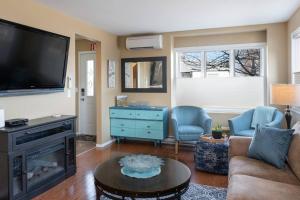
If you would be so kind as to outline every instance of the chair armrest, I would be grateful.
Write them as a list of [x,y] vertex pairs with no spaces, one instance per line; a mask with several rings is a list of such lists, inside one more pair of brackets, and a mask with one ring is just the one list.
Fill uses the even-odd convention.
[[248,151],[250,144],[252,140],[252,138],[250,137],[232,136],[230,136],[229,141],[229,148],[228,152],[229,154],[229,159],[230,159],[235,156],[243,156],[247,157],[248,155]]
[[204,130],[204,134],[210,134],[211,132],[212,123],[212,119],[207,113],[203,111],[200,121],[200,125]]
[[251,125],[251,123],[253,115],[254,109],[252,109],[245,112],[240,115],[228,120],[230,131],[232,136],[243,130],[247,130],[250,129]]
[[273,121],[267,124],[266,125],[266,126],[271,127],[280,128],[282,127],[283,113],[279,111],[276,111],[275,117]]
[[178,128],[178,124],[177,120],[176,115],[172,113],[171,117],[171,121],[172,125],[173,133],[177,141],[179,138]]

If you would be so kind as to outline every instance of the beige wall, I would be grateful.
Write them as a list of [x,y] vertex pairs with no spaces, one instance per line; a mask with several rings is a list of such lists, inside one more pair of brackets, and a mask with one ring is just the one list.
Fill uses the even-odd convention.
[[[97,41],[101,41],[101,69],[99,73],[101,76],[99,89],[102,98],[98,100],[100,108],[103,108],[102,112],[98,111],[99,119],[98,124],[99,122],[97,133],[98,143],[102,143],[107,141],[110,139],[109,132],[108,105],[109,106],[114,104],[114,96],[120,92],[119,76],[117,76],[117,88],[108,90],[106,82],[106,65],[107,59],[119,60],[120,53],[117,47],[117,37],[88,24],[73,18],[67,16],[55,10],[31,0],[26,0],[22,1],[16,0],[2,0],[0,10],[0,18],[45,30],[68,36],[71,38],[70,43],[67,76],[71,76],[73,81],[73,85],[75,85],[75,33]],[[12,118],[21,117],[34,118],[56,114],[67,114],[76,115],[75,96],[75,87],[73,87],[71,91],[71,98],[67,98],[67,92],[53,94],[16,97],[8,97],[0,98],[0,107],[5,109],[7,119]]]
[[259,43],[266,42],[266,31],[252,31],[254,32],[233,33],[220,34],[191,36],[182,36],[174,38],[174,48],[191,47],[203,46],[218,45],[238,44],[249,43]]
[[132,50],[130,51],[125,48],[125,41],[126,37],[119,37],[119,47],[121,51],[121,58],[140,57],[162,56],[167,56],[167,93],[124,93],[124,95],[128,95],[128,101],[131,102],[148,102],[152,105],[165,105],[170,107],[171,105],[171,71],[171,52],[172,46],[171,37],[172,36],[165,32],[164,36],[163,47],[165,48],[158,50]]
[[[287,30],[287,23],[278,23],[276,24],[272,24],[249,26],[226,28],[208,29],[189,31],[184,31],[167,33],[163,33],[164,39],[164,45],[163,49],[157,50],[127,50],[125,47],[125,36],[119,38],[119,44],[121,52],[121,58],[136,57],[159,56],[168,56],[167,75],[167,81],[168,85],[167,89],[168,93],[153,93],[149,94],[143,93],[127,93],[130,102],[140,101],[145,102],[145,101],[152,105],[165,105],[171,107],[172,91],[171,79],[173,78],[173,63],[172,53],[174,47],[184,47],[202,45],[230,44],[266,42],[268,51],[266,60],[268,68],[267,72],[268,92],[270,83],[284,83],[288,81],[287,64],[287,56],[286,52],[287,48],[286,40]],[[237,114],[231,113],[226,114],[222,113],[213,113],[212,116],[219,122],[226,126],[227,126],[227,119]]]

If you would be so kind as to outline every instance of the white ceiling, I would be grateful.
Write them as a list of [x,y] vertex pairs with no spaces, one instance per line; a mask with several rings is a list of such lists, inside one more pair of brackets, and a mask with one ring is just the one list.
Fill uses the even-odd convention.
[[258,24],[271,23],[287,21],[300,5],[300,0],[36,0],[63,12],[68,15],[70,15],[97,26],[102,29],[115,34],[120,35],[177,31],[201,29],[210,28],[227,27]]

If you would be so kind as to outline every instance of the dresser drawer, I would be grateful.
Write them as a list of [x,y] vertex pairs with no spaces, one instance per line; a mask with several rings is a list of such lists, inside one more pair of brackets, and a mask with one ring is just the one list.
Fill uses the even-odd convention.
[[131,128],[124,128],[112,127],[111,130],[111,135],[114,136],[119,136],[130,137],[134,137],[136,136],[135,131],[135,129]]
[[163,118],[163,112],[161,111],[157,111],[141,110],[137,110],[135,114],[136,114],[136,118],[139,119],[154,120],[162,120]]
[[133,110],[117,109],[110,109],[110,117],[113,118],[123,118],[134,119],[135,117],[135,112],[137,111]]
[[136,128],[141,129],[145,129],[150,130],[148,129],[155,130],[163,130],[163,122],[161,121],[147,121],[137,120],[136,123]]
[[156,139],[160,140],[163,139],[163,131],[159,130],[154,130],[140,129],[136,129],[136,137],[140,138],[151,139]]
[[130,128],[135,128],[135,122],[134,120],[118,119],[111,119],[111,127],[116,127],[123,128],[121,127]]

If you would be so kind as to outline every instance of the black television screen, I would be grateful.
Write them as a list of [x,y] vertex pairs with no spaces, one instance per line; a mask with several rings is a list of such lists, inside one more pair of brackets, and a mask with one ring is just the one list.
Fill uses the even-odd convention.
[[64,36],[33,28],[26,26],[10,22],[4,20],[0,20],[0,93],[22,90],[53,89],[64,89],[69,43],[69,37]]

